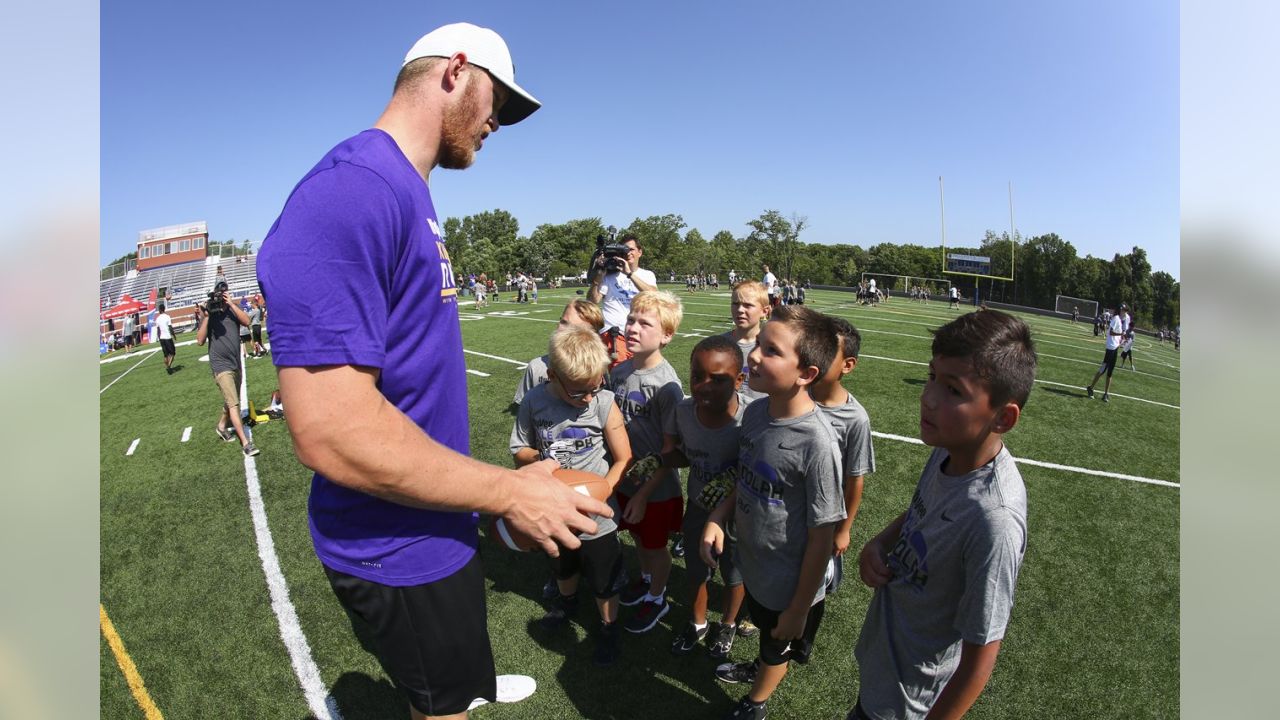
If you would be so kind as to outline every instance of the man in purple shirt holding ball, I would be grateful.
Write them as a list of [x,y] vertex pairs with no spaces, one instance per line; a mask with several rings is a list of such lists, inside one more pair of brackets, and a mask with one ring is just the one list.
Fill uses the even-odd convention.
[[496,700],[495,670],[486,625],[483,575],[477,550],[477,511],[505,517],[508,524],[534,537],[549,554],[579,546],[576,534],[596,532],[589,514],[611,515],[607,505],[570,490],[552,476],[553,459],[512,470],[470,459],[468,409],[455,280],[427,182],[433,168],[466,169],[486,138],[501,126],[517,123],[539,108],[539,102],[517,85],[507,43],[494,31],[459,22],[427,33],[408,52],[389,103],[374,127],[338,144],[297,184],[263,243],[258,265],[259,282],[272,309],[272,350],[296,455],[314,473],[307,511],[314,547],[341,605],[369,625],[381,663],[410,701],[412,717],[464,717],[473,700]]

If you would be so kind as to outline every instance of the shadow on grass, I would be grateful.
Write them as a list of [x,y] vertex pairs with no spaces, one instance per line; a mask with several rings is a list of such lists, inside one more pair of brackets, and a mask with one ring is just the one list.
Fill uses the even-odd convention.
[[[386,718],[399,718],[408,716],[408,703],[404,696],[385,678],[377,680],[361,672],[347,672],[342,675],[332,687],[331,694],[346,720],[372,720]],[[307,720],[313,720],[315,716],[308,713]]]
[[1087,395],[1085,391],[1074,392],[1067,390],[1045,387],[1039,387],[1036,391],[1051,393],[1067,397],[1076,398],[1087,398]]
[[[579,717],[600,718],[637,717],[643,707],[687,709],[686,717],[717,715],[728,710],[737,694],[730,696],[715,678],[714,669],[721,662],[707,654],[705,644],[688,656],[676,657],[668,650],[675,634],[689,619],[687,580],[683,562],[677,559],[672,566],[667,593],[672,607],[660,623],[647,633],[634,634],[621,629],[619,641],[620,657],[611,667],[596,667],[592,660],[600,625],[598,610],[586,581],[580,583],[578,610],[570,625],[552,630],[542,627],[536,618],[527,619],[527,635],[542,648],[565,659],[556,673],[557,682]],[[481,549],[491,593],[515,593],[545,608],[540,592],[550,573],[545,557],[539,562],[520,562],[530,559],[526,554],[508,552],[490,538],[481,539]],[[718,579],[709,586],[709,620],[719,620],[723,589]],[[633,578],[639,566],[632,547],[623,544],[624,563]],[[754,642],[735,649],[734,660],[745,660],[755,656]],[[632,616],[635,608],[621,607],[617,623],[624,623]],[[577,628],[585,629],[587,637],[580,639]]]
[[904,378],[903,381],[904,383],[912,385],[922,386],[926,384],[926,380],[918,378]]

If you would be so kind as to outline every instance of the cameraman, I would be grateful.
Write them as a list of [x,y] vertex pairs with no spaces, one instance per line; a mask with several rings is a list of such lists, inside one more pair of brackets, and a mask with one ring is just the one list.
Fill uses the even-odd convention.
[[[247,327],[251,324],[248,316],[230,297],[226,281],[218,281],[207,303],[198,304],[196,310],[198,325],[196,341],[199,346],[209,340],[209,362],[215,381],[223,397],[223,410],[215,430],[221,439],[228,442],[238,438],[245,456],[256,456],[259,451],[247,437],[241,422],[239,392],[242,371],[239,330],[241,326]],[[234,429],[234,433],[227,429],[228,420]]]
[[638,267],[643,251],[634,233],[626,233],[617,242],[628,249],[624,257],[609,257],[602,255],[596,258],[592,272],[591,286],[587,298],[591,301],[601,305],[604,321],[604,333],[614,364],[626,360],[630,355],[621,336],[629,311],[632,298],[640,292],[656,290],[656,277],[653,272]]

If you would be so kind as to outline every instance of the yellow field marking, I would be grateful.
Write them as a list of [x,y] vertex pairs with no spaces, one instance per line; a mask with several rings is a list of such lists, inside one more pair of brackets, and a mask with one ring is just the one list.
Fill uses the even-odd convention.
[[132,694],[148,720],[163,720],[163,716],[158,708],[152,700],[136,667],[126,651],[122,642],[107,614],[104,607],[100,603],[100,616],[101,630],[111,649],[118,665],[123,673]]

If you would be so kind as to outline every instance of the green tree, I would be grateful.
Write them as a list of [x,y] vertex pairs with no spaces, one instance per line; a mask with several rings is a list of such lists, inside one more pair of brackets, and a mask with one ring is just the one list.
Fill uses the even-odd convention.
[[769,264],[777,276],[782,277],[786,273],[788,264],[793,258],[791,246],[798,236],[791,222],[785,218],[776,210],[767,210],[757,218],[746,223],[751,229],[744,241],[748,250],[760,264]]
[[677,259],[681,236],[680,231],[687,226],[681,215],[675,214],[649,216],[643,219],[637,218],[620,233],[619,237],[628,232],[636,234],[643,249],[644,254],[641,266],[656,272],[682,271],[672,262]]

